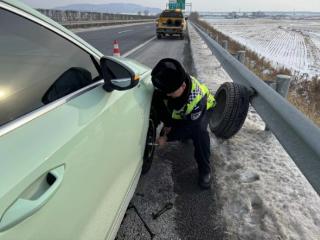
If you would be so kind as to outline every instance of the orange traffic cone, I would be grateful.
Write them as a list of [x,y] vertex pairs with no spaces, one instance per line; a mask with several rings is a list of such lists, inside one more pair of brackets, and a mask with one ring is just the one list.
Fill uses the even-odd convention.
[[113,56],[120,57],[120,50],[119,45],[117,40],[114,40],[113,45]]

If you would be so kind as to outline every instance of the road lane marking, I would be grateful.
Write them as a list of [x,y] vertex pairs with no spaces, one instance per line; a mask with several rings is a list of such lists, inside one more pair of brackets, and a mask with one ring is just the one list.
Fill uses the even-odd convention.
[[118,32],[118,34],[125,33],[125,32],[134,31],[132,30],[126,30]]
[[130,50],[122,55],[122,57],[127,57],[133,53],[146,45],[150,42],[154,40],[155,38],[156,40],[156,36],[153,37],[145,42]]

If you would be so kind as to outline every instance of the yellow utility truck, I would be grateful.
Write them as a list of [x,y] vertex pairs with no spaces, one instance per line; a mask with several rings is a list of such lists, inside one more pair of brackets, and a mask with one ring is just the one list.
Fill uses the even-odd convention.
[[164,10],[160,15],[156,22],[156,30],[157,38],[159,39],[166,36],[171,36],[176,35],[180,37],[180,39],[184,39],[184,37],[186,33],[186,22],[187,18],[184,17],[183,12],[179,9],[176,9],[172,10]]

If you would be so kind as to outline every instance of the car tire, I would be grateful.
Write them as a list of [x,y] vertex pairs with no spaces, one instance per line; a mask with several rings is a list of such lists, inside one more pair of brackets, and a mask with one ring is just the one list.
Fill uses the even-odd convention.
[[181,40],[184,40],[185,37],[184,34],[181,34],[180,37]]
[[162,37],[162,35],[161,34],[157,34],[157,39],[161,39]]
[[146,144],[144,152],[143,160],[142,173],[142,174],[146,174],[150,169],[152,164],[153,157],[155,149],[155,144],[154,146],[156,139],[156,134],[158,123],[159,125],[154,109],[151,109],[149,121],[148,132],[147,130]]
[[235,135],[241,128],[246,118],[248,112],[249,106],[249,94],[245,86],[230,82],[226,82],[220,86],[215,95],[216,102],[216,106],[213,110],[210,117],[209,124],[211,131],[218,137],[224,139],[228,139]]

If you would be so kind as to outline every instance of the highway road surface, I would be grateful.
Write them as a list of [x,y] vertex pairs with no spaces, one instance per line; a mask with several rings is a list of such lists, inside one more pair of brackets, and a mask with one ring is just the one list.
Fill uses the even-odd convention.
[[106,55],[112,55],[113,51],[113,41],[118,40],[120,48],[122,54],[127,52],[130,50],[155,36],[155,23],[149,23],[147,24],[143,24],[128,26],[122,26],[114,28],[115,27],[108,27],[99,29],[77,32],[77,36],[78,35],[85,40],[95,47],[100,51]]
[[[151,234],[155,234],[154,239],[165,239],[176,240],[181,239],[185,240],[192,239],[202,240],[221,239],[220,234],[222,230],[217,217],[214,190],[201,191],[197,185],[197,168],[196,163],[193,157],[193,148],[192,143],[173,143],[162,149],[157,149],[154,158],[153,164],[149,173],[145,175],[141,176],[136,192],[131,202],[135,206],[128,209],[117,236],[116,240],[143,240],[151,239]],[[92,31],[79,33],[79,35],[101,51],[108,55],[112,55],[112,42],[115,38],[119,40],[122,52],[127,52],[151,38],[155,36],[155,29],[153,24],[145,24],[144,25]],[[155,39],[128,56],[152,68],[161,59],[167,57],[175,58],[182,62],[189,73],[195,75],[193,70],[188,38],[181,40],[172,38],[170,39]],[[172,203],[174,207],[156,219],[152,219],[152,214],[164,207],[168,203]]]

